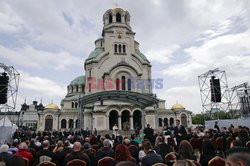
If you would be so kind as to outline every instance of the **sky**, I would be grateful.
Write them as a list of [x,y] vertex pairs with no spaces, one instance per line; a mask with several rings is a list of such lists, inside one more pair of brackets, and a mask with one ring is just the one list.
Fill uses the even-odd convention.
[[14,66],[20,73],[20,79],[16,111],[20,109],[20,105],[26,101],[30,105],[34,99],[46,105],[52,102],[59,105],[66,94],[67,85],[75,78],[84,74],[84,62],[94,47],[94,41],[101,36],[103,26],[102,17],[105,12],[116,4],[129,12],[131,16],[131,27],[136,34],[135,38],[140,44],[140,49],[152,63],[152,78],[163,78],[163,89],[154,91],[159,98],[166,100],[166,108],[171,108],[177,101],[193,113],[200,113],[202,109],[198,81],[198,76],[212,69],[219,68],[226,71],[229,88],[250,80],[250,0],[229,0],[225,1],[211,0],[115,0],[22,0],[0,0],[0,62],[8,66]]

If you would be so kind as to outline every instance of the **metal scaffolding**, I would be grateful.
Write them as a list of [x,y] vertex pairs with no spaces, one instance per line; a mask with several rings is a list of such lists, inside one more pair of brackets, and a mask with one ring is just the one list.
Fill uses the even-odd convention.
[[[231,93],[230,94],[232,109],[233,111],[237,111],[235,113],[238,111],[239,112],[241,117],[249,117],[250,113],[250,88],[248,84],[248,82],[246,82],[239,85],[232,87],[230,90]],[[242,100],[243,98],[247,100]],[[244,102],[245,101],[247,102]]]
[[[218,112],[219,111],[227,111],[229,110],[231,106],[231,102],[230,93],[228,87],[227,79],[225,71],[219,70],[219,68],[217,68],[213,70],[210,70],[207,72],[198,76],[198,79],[200,91],[201,101],[202,103],[203,113],[209,114],[210,116],[214,113]],[[221,99],[222,100],[218,102],[212,101],[212,97],[214,97],[215,93],[212,93],[211,87],[213,87],[215,86],[211,85],[210,79],[213,77],[219,79],[220,85]]]
[[18,88],[19,84],[20,74],[13,66],[6,66],[5,64],[1,63],[0,64],[0,74],[5,73],[6,73],[9,78],[9,81],[7,87],[7,103],[3,104],[0,104],[0,112],[7,112],[14,111],[16,107],[17,96]]

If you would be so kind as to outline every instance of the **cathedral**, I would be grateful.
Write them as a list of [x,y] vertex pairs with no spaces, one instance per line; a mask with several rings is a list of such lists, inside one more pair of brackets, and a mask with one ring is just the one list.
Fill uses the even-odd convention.
[[171,109],[165,109],[165,100],[159,99],[153,92],[154,88],[158,89],[163,88],[163,80],[159,79],[155,79],[151,77],[151,66],[150,62],[143,53],[139,50],[139,43],[135,39],[135,34],[130,25],[130,15],[128,11],[117,7],[106,11],[103,16],[103,22],[102,37],[95,41],[95,49],[89,55],[84,63],[85,75],[80,76],[71,81],[67,88],[67,95],[60,102],[61,109],[58,105],[51,103],[45,106],[36,102],[28,106],[26,103],[22,105],[22,110],[20,111],[18,120],[23,119],[22,125],[26,125],[36,124],[38,130],[62,130],[78,128],[93,130],[104,131],[112,130],[113,126],[117,125],[120,130],[127,130],[142,129],[148,124],[155,129],[159,129],[175,125],[177,119],[180,120],[181,124],[187,127],[192,126],[191,112],[187,110],[179,103],[174,104]]

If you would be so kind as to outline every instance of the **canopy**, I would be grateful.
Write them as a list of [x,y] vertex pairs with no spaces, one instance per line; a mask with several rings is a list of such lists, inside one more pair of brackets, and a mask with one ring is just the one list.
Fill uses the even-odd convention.
[[0,144],[7,143],[8,141],[8,143],[12,141],[12,137],[14,133],[18,127],[14,124],[12,124],[12,123],[8,117],[6,115],[4,118],[0,119]]

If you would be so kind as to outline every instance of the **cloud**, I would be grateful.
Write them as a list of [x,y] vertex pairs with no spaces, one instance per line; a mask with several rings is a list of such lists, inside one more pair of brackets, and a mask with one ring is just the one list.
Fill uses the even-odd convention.
[[169,63],[171,58],[173,57],[173,53],[179,49],[181,47],[177,45],[171,45],[171,46],[164,48],[160,48],[156,50],[150,50],[146,53],[147,57],[150,61],[154,61],[156,62],[166,64],[164,63]]
[[28,73],[21,71],[20,74],[20,89],[23,90],[28,90],[32,91],[36,94],[40,94],[42,96],[57,97],[61,97],[62,99],[64,95],[65,97],[66,91],[66,85],[60,85],[52,80],[50,80],[46,78],[42,78],[37,76],[33,76]]
[[176,64],[171,66],[164,71],[165,74],[186,79],[190,79],[193,75],[197,76],[208,70],[216,68],[220,68],[229,72],[232,76],[236,76],[239,74],[243,76],[250,74],[250,66],[248,65],[250,62],[250,45],[247,43],[250,43],[250,30],[244,32],[235,34],[231,34],[220,36],[214,39],[208,40],[200,46],[193,46],[188,48],[184,50],[187,54],[189,58],[188,61],[181,64]]
[[166,108],[170,108],[177,102],[181,104],[188,110],[193,112],[194,113],[200,113],[202,109],[201,105],[201,101],[199,93],[199,87],[195,86],[185,86],[181,87],[176,87],[170,88],[166,90],[161,92],[159,95],[159,97],[166,100]]
[[38,50],[30,46],[26,46],[23,48],[12,48],[12,49],[4,47],[5,46],[0,45],[0,56],[1,58],[9,60],[12,64],[24,66],[22,67],[28,67],[41,69],[50,68],[57,70],[63,70],[70,66],[81,66],[83,62],[82,61],[79,57],[76,57],[71,55],[67,52],[66,51],[62,51],[55,53],[42,50]]
[[24,30],[24,23],[23,21],[18,15],[15,11],[11,10],[11,6],[5,1],[7,0],[3,0],[1,1],[0,2],[0,21],[1,19],[0,28],[0,32],[15,33],[20,32]]

